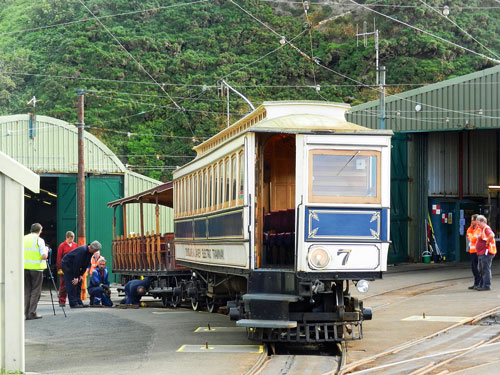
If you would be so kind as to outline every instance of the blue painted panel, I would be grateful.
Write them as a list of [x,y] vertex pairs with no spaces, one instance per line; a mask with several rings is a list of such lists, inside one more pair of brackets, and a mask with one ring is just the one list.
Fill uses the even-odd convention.
[[305,237],[306,241],[344,240],[361,241],[387,241],[387,231],[388,209],[342,209],[320,208],[308,208],[306,210]]
[[237,210],[239,211],[221,214],[208,217],[208,238],[243,238],[243,210]]
[[193,221],[191,220],[184,220],[186,221],[182,221],[174,222],[174,232],[175,238],[185,238],[192,239],[193,237]]
[[196,220],[194,220],[194,234],[195,238],[206,238],[207,236],[207,232],[206,228],[207,228],[206,222],[207,224],[207,220],[204,216],[203,218]]

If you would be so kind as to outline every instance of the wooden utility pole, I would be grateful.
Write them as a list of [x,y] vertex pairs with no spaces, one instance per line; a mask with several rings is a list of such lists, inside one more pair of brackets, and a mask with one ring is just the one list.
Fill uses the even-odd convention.
[[78,100],[78,124],[78,169],[77,192],[77,242],[79,246],[87,244],[86,243],[85,214],[85,185],[84,152],[84,95],[85,93],[83,89],[77,90]]

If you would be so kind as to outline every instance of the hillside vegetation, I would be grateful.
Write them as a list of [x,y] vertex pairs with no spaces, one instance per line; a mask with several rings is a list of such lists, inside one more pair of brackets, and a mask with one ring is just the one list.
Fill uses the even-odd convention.
[[[171,178],[170,169],[188,161],[193,154],[192,146],[211,136],[226,125],[225,98],[221,96],[220,82],[222,78],[247,97],[256,106],[266,100],[298,99],[340,101],[353,105],[377,98],[377,91],[364,85],[373,86],[375,82],[375,51],[373,37],[368,38],[368,46],[356,43],[356,26],[367,22],[370,32],[374,21],[380,32],[380,64],[386,66],[389,92],[398,92],[494,66],[494,62],[382,17],[347,0],[313,0],[306,17],[301,1],[213,0],[207,1],[175,0],[2,0],[0,15],[0,115],[32,111],[25,103],[34,95],[38,100],[36,112],[74,123],[77,119],[75,89],[86,89],[85,121],[89,131],[105,142],[122,160],[140,173],[165,180]],[[448,17],[489,49],[485,49],[450,22],[419,0],[358,1],[377,4],[371,8],[483,54],[496,58],[492,53],[500,53],[500,5],[497,1],[454,0]],[[236,95],[230,94],[231,123],[247,113],[250,108]],[[447,2],[440,0],[424,0],[440,11]],[[299,50],[320,63],[313,63],[301,54]],[[294,44],[280,44],[282,37]],[[345,12],[344,16],[320,23]]]

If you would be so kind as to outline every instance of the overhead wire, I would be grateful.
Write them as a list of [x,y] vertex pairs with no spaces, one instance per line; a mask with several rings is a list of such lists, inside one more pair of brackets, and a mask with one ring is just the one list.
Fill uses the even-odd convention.
[[423,0],[419,0],[420,2],[447,20],[451,23],[466,35],[477,43],[484,49],[486,50],[497,58],[497,59],[500,58],[497,54],[478,40],[468,32],[447,16],[445,15],[440,11],[428,4],[424,1]]
[[[100,19],[104,19],[122,16],[127,16],[135,14],[144,13],[178,7],[200,3],[208,2],[210,0],[199,0],[188,3],[180,3],[167,6],[163,6],[141,10],[120,13],[116,14],[101,16],[97,17]],[[73,24],[86,22],[95,20],[91,17],[79,20],[71,21],[55,24],[26,29],[14,31],[4,32],[0,32],[0,35],[6,35],[18,33],[25,33],[40,30],[58,27],[63,26],[68,26]]]
[[123,45],[118,39],[96,16],[85,4],[82,0],[77,0],[96,20],[106,31],[115,41],[127,54],[147,75],[150,79],[158,85],[158,86],[166,95],[172,102],[177,109],[180,110],[180,107],[166,91],[162,85],[156,81],[156,80],[144,67]]
[[[374,7],[380,7],[403,8],[419,8],[418,5],[391,4],[380,4],[376,3],[366,4],[367,6]],[[342,6],[354,6],[353,4],[342,2],[327,1],[321,2],[311,2],[312,5]],[[500,9],[500,6],[458,6],[454,5],[454,7],[460,10],[469,9]],[[276,3],[297,4],[302,4],[302,1],[294,1],[272,0],[259,0],[262,2]],[[499,3],[499,0],[493,0]],[[445,8],[443,6],[436,8]]]
[[[372,87],[361,82],[346,75],[336,71],[322,64],[316,60],[315,63],[319,66],[327,70],[348,80],[355,82],[361,86],[365,87],[372,90],[379,92],[379,90]],[[264,24],[266,28],[271,29],[275,34],[279,35],[276,31],[272,30],[269,26],[265,25],[262,21],[258,19],[252,14],[245,10],[240,6],[238,4],[238,8],[242,9],[246,13],[256,20],[261,24]],[[462,111],[453,110],[446,108],[439,107],[427,104],[425,105],[431,108],[440,109],[451,112],[456,113],[467,114]],[[406,98],[396,94],[391,95],[391,96],[402,100],[414,103],[418,103],[417,101]],[[297,48],[296,50],[304,57],[310,62],[311,58]],[[483,115],[475,114],[470,114],[468,115],[477,116],[487,118],[495,118],[495,117]],[[234,4],[236,3],[233,0],[230,1]],[[349,1],[356,3],[353,0]]]
[[353,0],[348,0],[361,7],[388,19],[406,26],[423,33],[427,35],[431,36],[446,43],[479,56],[496,63],[500,63],[500,60],[492,58],[488,56],[463,46],[439,36],[430,32],[408,23],[397,19],[393,17],[377,11],[363,4],[358,3]]

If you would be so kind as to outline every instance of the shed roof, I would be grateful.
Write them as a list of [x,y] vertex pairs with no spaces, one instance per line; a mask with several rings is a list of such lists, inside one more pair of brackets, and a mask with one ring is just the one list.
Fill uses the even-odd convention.
[[[385,97],[386,106],[385,110],[386,128],[399,132],[421,132],[472,129],[500,128],[500,66],[494,67],[398,94]],[[346,115],[347,120],[370,128],[378,128],[379,99],[350,108]]]
[[[30,116],[26,114],[19,115],[0,116],[0,151],[4,152],[33,171],[40,174],[47,173],[77,173],[78,169],[77,151],[78,147],[78,132],[77,127],[61,120],[46,116],[36,115],[36,126],[30,126]],[[84,131],[85,165],[86,172],[101,174],[122,174],[126,172],[126,167],[106,145],[90,133]]]
[[34,173],[30,170],[21,164],[4,153],[0,151],[0,173],[4,174],[13,180],[17,182],[30,190],[35,193],[39,193],[40,176]]

